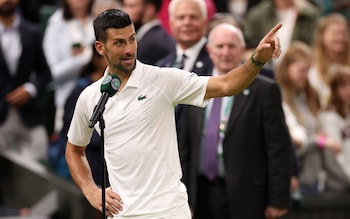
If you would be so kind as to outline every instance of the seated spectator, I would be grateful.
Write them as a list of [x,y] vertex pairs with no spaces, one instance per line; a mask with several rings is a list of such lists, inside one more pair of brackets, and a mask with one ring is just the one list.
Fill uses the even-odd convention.
[[326,110],[320,113],[320,117],[319,118],[322,130],[324,131],[326,135],[332,137],[340,145],[341,149],[339,153],[335,153],[327,148],[323,149],[324,163],[326,175],[325,191],[336,192],[350,192],[350,66],[337,66],[330,73],[330,78],[329,82],[331,91],[329,104]]
[[53,87],[55,94],[55,132],[58,133],[61,129],[63,124],[62,117],[64,113],[63,108],[67,98],[76,84],[78,78],[83,66],[84,66],[90,61],[92,54],[91,46],[95,41],[92,20],[93,22],[92,9],[94,0],[62,0],[61,5],[48,20],[44,35],[44,51],[48,61],[53,77]]
[[311,192],[316,192],[323,191],[322,164],[322,159],[321,154],[322,148],[328,148],[334,151],[339,151],[339,144],[336,143],[319,128],[318,116],[320,107],[317,94],[308,81],[308,74],[312,61],[312,52],[310,47],[304,43],[300,42],[294,42],[290,46],[276,71],[276,78],[281,88],[282,92],[283,107],[285,114],[288,127],[293,141],[296,146],[296,151],[300,160],[300,184],[304,193]]
[[338,14],[332,14],[321,18],[319,21],[316,29],[314,42],[313,47],[313,65],[310,71],[309,76],[309,80],[311,84],[317,92],[320,98],[321,106],[324,107],[327,105],[330,94],[329,82],[328,73],[334,65],[350,65],[350,31],[347,20],[342,15]]

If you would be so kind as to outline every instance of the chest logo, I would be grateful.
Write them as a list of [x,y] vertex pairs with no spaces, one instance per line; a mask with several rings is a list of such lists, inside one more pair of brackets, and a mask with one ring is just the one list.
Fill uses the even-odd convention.
[[146,99],[148,97],[145,95],[141,95],[139,96],[138,97],[138,101],[140,101]]

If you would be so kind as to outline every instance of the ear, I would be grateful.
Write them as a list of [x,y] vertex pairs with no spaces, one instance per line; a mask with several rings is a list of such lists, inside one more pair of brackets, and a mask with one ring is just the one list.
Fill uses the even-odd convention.
[[99,41],[95,41],[95,47],[97,52],[102,56],[106,55],[105,54],[105,50],[104,45],[103,43]]

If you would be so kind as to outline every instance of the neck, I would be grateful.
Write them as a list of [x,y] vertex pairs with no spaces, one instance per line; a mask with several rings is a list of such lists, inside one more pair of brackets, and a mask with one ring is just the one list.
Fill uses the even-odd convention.
[[15,15],[10,15],[12,16],[5,16],[7,17],[1,16],[0,19],[0,23],[1,23],[7,28],[12,26],[15,19]]
[[74,13],[74,17],[84,22],[88,16],[88,15],[85,11],[81,10],[79,11],[78,11]]
[[345,56],[343,54],[329,51],[329,52],[326,53],[327,55],[328,60],[332,63],[342,63]]
[[286,9],[288,9],[294,6],[294,2],[293,1],[277,0],[275,1],[274,1],[276,8],[277,9],[281,10]]

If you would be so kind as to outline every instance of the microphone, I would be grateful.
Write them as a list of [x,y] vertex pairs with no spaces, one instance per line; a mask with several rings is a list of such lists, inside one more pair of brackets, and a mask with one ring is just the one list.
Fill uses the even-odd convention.
[[105,109],[105,106],[107,102],[109,97],[111,97],[117,92],[120,87],[121,83],[121,81],[118,76],[113,74],[109,74],[103,79],[100,90],[102,94],[102,95],[99,100],[99,101],[95,107],[92,115],[90,119],[89,128],[93,128],[102,115]]

